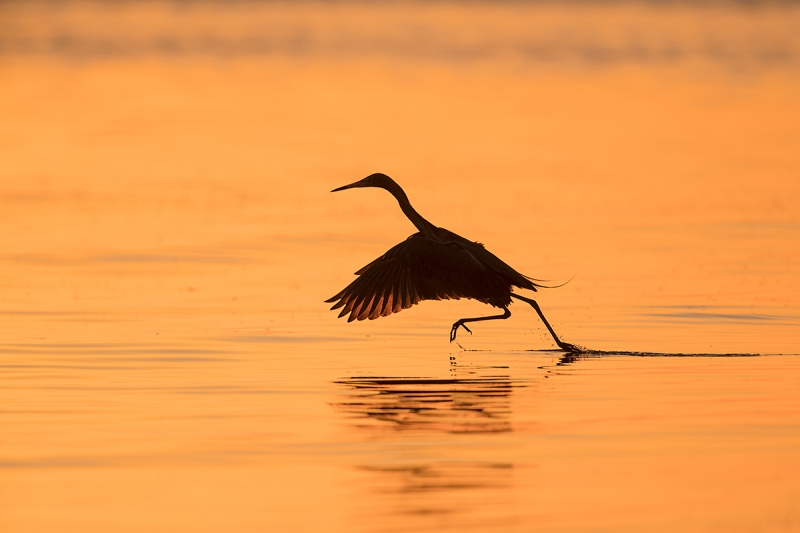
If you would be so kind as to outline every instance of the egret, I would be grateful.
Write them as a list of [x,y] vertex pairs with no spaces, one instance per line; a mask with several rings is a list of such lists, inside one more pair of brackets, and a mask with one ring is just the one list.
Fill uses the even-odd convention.
[[535,300],[513,293],[513,287],[535,291],[542,286],[536,280],[519,273],[486,249],[482,244],[468,240],[448,230],[436,226],[424,219],[411,205],[403,189],[390,177],[381,173],[375,173],[357,182],[334,189],[333,192],[356,188],[374,187],[385,189],[395,197],[404,213],[419,231],[356,272],[357,278],[345,288],[326,302],[333,303],[332,310],[342,308],[339,317],[349,314],[348,321],[374,319],[399,312],[425,300],[460,299],[474,299],[502,310],[504,314],[460,319],[453,324],[450,333],[450,342],[454,341],[460,327],[472,333],[465,323],[509,318],[511,314],[508,308],[513,298],[527,303],[533,307],[560,349],[572,353],[581,351],[575,346],[560,340]]

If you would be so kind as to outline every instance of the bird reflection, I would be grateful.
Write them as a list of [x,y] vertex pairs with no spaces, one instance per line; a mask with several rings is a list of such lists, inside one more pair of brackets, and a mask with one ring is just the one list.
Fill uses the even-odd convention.
[[[468,460],[449,456],[440,447],[469,441],[466,437],[477,434],[501,435],[512,431],[511,416],[511,396],[516,388],[525,387],[528,383],[509,377],[507,367],[461,367],[451,358],[451,374],[445,377],[356,376],[335,381],[345,390],[335,407],[367,435],[387,437],[389,442],[415,442],[419,446],[413,457],[402,456],[386,462],[358,466],[359,470],[376,474],[369,482],[369,491],[384,496],[371,511],[380,515],[397,514],[412,529],[425,526],[430,517],[446,515],[452,521],[468,523],[473,509],[488,504],[499,513],[503,512],[507,492],[512,485],[514,465],[503,457],[483,458],[488,460]],[[438,435],[432,442],[425,437],[432,433]]]
[[589,357],[586,355],[581,355],[573,353],[567,353],[560,357],[558,363],[557,361],[556,366],[567,366],[572,364],[582,359],[586,359]]
[[514,381],[506,374],[495,373],[498,369],[494,367],[493,371],[482,376],[473,371],[463,377],[456,375],[445,378],[413,377],[351,377],[335,382],[349,389],[342,401],[333,405],[353,419],[359,426],[370,427],[376,430],[397,431],[421,430],[446,433],[499,433],[512,431],[510,420],[510,396],[514,388],[526,385]]
[[363,466],[360,470],[385,473],[392,475],[395,482],[383,488],[383,492],[400,492],[408,494],[421,494],[457,490],[493,488],[501,488],[510,486],[512,463],[469,462],[435,462],[427,464],[400,466]]

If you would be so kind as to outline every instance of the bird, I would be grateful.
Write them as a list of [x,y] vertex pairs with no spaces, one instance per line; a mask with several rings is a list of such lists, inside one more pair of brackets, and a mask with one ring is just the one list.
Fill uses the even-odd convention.
[[358,181],[332,190],[334,192],[357,188],[383,188],[394,196],[403,212],[418,230],[414,234],[356,272],[356,279],[325,303],[334,303],[330,310],[340,309],[339,318],[349,314],[348,322],[377,319],[407,309],[424,300],[473,299],[500,309],[503,314],[459,319],[451,326],[450,342],[455,342],[459,327],[473,333],[466,324],[472,322],[506,319],[512,315],[508,308],[514,299],[527,303],[535,310],[559,348],[565,352],[579,353],[578,347],[560,340],[535,300],[512,292],[515,287],[536,292],[538,288],[546,288],[535,279],[521,274],[490,252],[480,243],[471,241],[448,230],[434,225],[421,216],[412,206],[404,190],[386,174],[374,173]]

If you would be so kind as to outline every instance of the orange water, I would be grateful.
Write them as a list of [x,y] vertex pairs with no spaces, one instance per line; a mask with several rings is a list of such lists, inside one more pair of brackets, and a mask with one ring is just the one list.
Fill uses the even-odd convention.
[[[800,531],[800,203],[800,9],[790,6],[604,4],[561,6],[545,4],[127,3],[0,3],[0,530],[5,531]],[[393,175],[425,218],[485,245],[521,272],[566,286],[536,295],[552,325],[566,341],[613,353],[563,361],[534,312],[515,303],[510,320],[478,324],[450,345],[447,333],[455,319],[494,312],[472,301],[429,302],[381,320],[347,324],[321,303],[353,279],[352,273],[414,231],[391,197],[381,190],[329,191],[377,170]],[[750,357],[634,357],[618,351],[675,354],[763,354]]]

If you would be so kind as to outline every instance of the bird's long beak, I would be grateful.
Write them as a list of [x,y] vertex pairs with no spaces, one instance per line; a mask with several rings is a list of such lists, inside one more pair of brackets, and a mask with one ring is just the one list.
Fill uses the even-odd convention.
[[335,192],[353,188],[363,187],[364,185],[361,183],[364,181],[363,179],[356,182],[337,188],[332,190],[331,192]]

